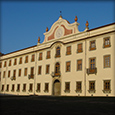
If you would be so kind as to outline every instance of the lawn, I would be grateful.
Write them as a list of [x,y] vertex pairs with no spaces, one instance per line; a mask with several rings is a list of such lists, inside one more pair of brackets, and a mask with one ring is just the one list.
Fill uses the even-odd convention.
[[68,114],[66,115],[79,115],[83,114],[92,115],[111,115],[115,114],[115,98],[113,97],[63,97],[45,96],[0,96],[0,109],[1,115],[41,115],[45,114],[62,115]]

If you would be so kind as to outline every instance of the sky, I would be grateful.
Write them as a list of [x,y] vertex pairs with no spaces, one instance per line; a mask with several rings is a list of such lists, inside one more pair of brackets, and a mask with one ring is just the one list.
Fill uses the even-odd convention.
[[84,31],[85,29],[85,24],[87,20],[89,23],[89,29],[92,29],[101,26],[109,24],[115,22],[115,4],[114,0],[110,0],[98,1],[100,0],[94,1],[87,1],[80,0],[82,1],[77,0],[77,1],[72,0],[64,1],[60,1],[56,0],[55,2],[53,1],[48,1],[44,0],[40,1],[27,1],[29,0],[21,1],[8,1],[2,0],[0,4],[1,6],[0,14],[1,19],[0,26],[1,31],[0,42],[0,52],[4,53],[5,54],[22,49],[36,45],[37,45],[37,40],[39,36],[41,38],[40,42],[42,43],[44,39],[44,37],[43,33],[45,33],[47,27],[50,29],[54,22],[57,21],[60,15],[60,11],[62,11],[62,17],[67,20],[71,23],[74,23],[75,16],[79,17],[78,18],[79,28],[78,26],[79,31]]

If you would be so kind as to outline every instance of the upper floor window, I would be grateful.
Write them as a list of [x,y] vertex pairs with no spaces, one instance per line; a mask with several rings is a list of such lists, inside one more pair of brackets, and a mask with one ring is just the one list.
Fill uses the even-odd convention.
[[42,70],[42,66],[38,66],[38,75],[40,75]]
[[55,65],[55,75],[59,75],[60,71],[60,65],[58,61]]
[[0,68],[2,68],[2,62],[0,62]]
[[66,49],[66,55],[70,55],[71,53],[71,46],[68,46]]
[[77,60],[77,70],[82,70],[82,60],[80,59],[81,60]]
[[7,62],[5,60],[4,65],[5,68],[7,63]]
[[21,69],[19,69],[19,78],[21,75]]
[[57,47],[56,49],[56,53],[55,57],[60,57],[60,47]]
[[70,61],[68,62],[66,62],[66,72],[70,72]]
[[24,71],[24,76],[27,76],[27,68],[25,68]]
[[11,60],[9,60],[9,66],[11,66]]
[[8,77],[10,77],[10,69],[8,72]]
[[5,78],[6,72],[5,70],[3,73],[3,78]]
[[95,40],[91,41],[90,42],[90,50],[95,50],[96,49],[96,45]]
[[35,54],[33,54],[31,60],[31,62],[34,62],[35,60]]
[[49,71],[50,65],[46,65],[46,74],[49,74]]
[[104,48],[112,46],[110,44],[110,37],[106,37],[105,39],[104,37],[104,42],[103,46]]
[[20,57],[19,62],[19,64],[22,64],[22,57]]
[[82,43],[81,43],[77,45],[77,53],[79,53],[83,51],[82,48]]
[[92,72],[94,68],[95,70],[95,58],[90,58],[90,68]]
[[31,73],[29,74],[34,75],[34,67],[31,67]]
[[14,59],[14,65],[18,64],[17,63],[17,59]]
[[26,56],[25,59],[25,63],[28,63],[28,56]]
[[13,73],[13,77],[16,77],[16,70],[14,70]]
[[43,52],[39,53],[39,60],[42,60],[42,53]]
[[105,57],[104,55],[104,68],[110,67],[110,55],[106,55]]
[[49,59],[50,57],[50,51],[47,51],[47,54],[46,59]]

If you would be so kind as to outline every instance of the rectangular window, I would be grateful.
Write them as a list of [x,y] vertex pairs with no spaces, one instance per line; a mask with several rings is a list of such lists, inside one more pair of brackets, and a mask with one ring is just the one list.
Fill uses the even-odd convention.
[[17,84],[17,90],[19,93],[20,89],[20,84]]
[[79,53],[83,51],[82,48],[82,43],[81,43],[77,45],[77,53]]
[[104,45],[103,46],[104,48],[112,46],[110,44],[110,37],[106,37],[105,39],[104,37]]
[[81,82],[76,82],[76,91],[81,91]]
[[6,72],[4,70],[3,74],[3,78],[5,78],[5,76]]
[[11,60],[9,60],[9,66],[11,66]]
[[16,70],[13,71],[13,76],[16,77]]
[[14,59],[14,65],[18,64],[17,63],[17,59]]
[[35,60],[35,54],[33,54],[32,57],[31,62],[34,62]]
[[68,62],[66,62],[66,72],[70,72],[70,61]]
[[82,60],[77,60],[77,68],[78,72],[80,70],[82,70]]
[[18,75],[20,78],[21,74],[21,69],[19,69],[19,75]]
[[92,72],[95,68],[95,58],[90,58],[90,69]]
[[95,50],[96,49],[96,45],[95,40],[91,41],[90,42],[90,50]]
[[33,90],[33,84],[30,84],[29,91],[30,92],[34,91]]
[[7,63],[7,62],[5,60],[4,65],[5,68]]
[[15,88],[15,87],[13,83],[12,86],[12,90],[10,90],[14,92]]
[[40,75],[42,70],[42,66],[38,66],[38,75]]
[[8,72],[8,77],[10,77],[10,69]]
[[68,46],[66,50],[66,55],[70,55],[71,53],[71,46]]
[[22,64],[22,57],[20,57],[19,62],[19,64]]
[[24,71],[24,76],[27,76],[27,68],[25,68]]
[[49,69],[50,65],[46,65],[46,74],[49,74]]
[[49,92],[49,83],[45,83],[45,91],[44,89],[45,92]]
[[104,90],[106,91],[110,90],[110,80],[104,80]]
[[50,57],[50,51],[47,51],[47,54],[46,59],[49,59]]
[[25,59],[25,63],[28,63],[28,56],[26,56]]
[[1,91],[4,91],[4,85],[2,85],[2,87]]
[[0,62],[0,68],[2,68],[2,62]]
[[36,91],[39,92],[40,92],[40,83],[37,83],[37,87]]
[[7,84],[6,92],[7,91],[9,91],[9,84]]
[[110,67],[110,55],[106,55],[105,57],[104,55],[104,68],[106,68]]
[[39,60],[42,60],[42,53],[39,53]]
[[94,92],[95,88],[95,81],[89,81],[89,91],[92,91],[93,90]]
[[23,92],[26,91],[26,84],[23,84],[23,91],[22,89]]
[[70,82],[65,82],[65,92],[70,92]]

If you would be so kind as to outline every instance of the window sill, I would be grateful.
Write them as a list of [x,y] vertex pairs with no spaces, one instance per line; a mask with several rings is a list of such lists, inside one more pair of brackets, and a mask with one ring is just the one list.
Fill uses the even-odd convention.
[[105,93],[111,93],[111,90],[102,90],[104,94]]
[[82,90],[75,90],[76,93],[82,93]]
[[65,93],[70,93],[70,90],[64,90]]
[[95,93],[97,91],[95,90],[88,90],[89,93]]

